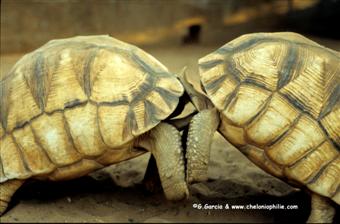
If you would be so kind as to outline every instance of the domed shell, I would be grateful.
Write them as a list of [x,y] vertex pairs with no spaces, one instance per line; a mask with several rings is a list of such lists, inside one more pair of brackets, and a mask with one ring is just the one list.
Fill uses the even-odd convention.
[[339,190],[340,182],[340,155],[339,151],[340,143],[340,80],[340,53],[326,48],[298,34],[292,33],[257,33],[244,35],[228,43],[212,53],[199,60],[199,67],[202,84],[208,96],[221,113],[222,124],[220,130],[222,134],[245,154],[255,163],[273,175],[306,185],[313,191],[331,198],[340,204],[340,194]]
[[[74,163],[82,158],[102,155],[104,148],[118,148],[154,127],[174,111],[184,90],[175,75],[170,73],[166,67],[149,54],[136,47],[115,39],[109,36],[81,36],[65,39],[53,40],[19,60],[8,74],[1,79],[0,86],[1,91],[0,126],[1,145],[0,162],[0,175],[7,167],[7,176],[1,180],[16,178],[24,178],[26,174],[20,171],[21,167],[31,166],[28,161],[33,162],[32,155],[43,156],[42,147],[46,151],[51,162],[58,167]],[[35,174],[44,173],[53,168],[47,166],[47,160],[34,161],[40,164],[39,169],[31,171]],[[39,165],[31,163],[34,168]],[[19,161],[19,157],[26,161]]]

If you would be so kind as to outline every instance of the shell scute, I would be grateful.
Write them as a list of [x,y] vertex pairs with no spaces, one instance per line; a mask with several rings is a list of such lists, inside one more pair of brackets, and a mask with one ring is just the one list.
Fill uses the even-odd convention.
[[24,128],[18,129],[13,132],[13,136],[16,142],[18,147],[22,153],[22,158],[26,163],[30,171],[34,173],[39,173],[43,174],[48,173],[54,170],[55,166],[50,160],[46,153],[36,141],[30,125],[26,125]]
[[300,112],[293,106],[284,97],[279,94],[274,94],[267,107],[251,124],[246,127],[247,135],[248,139],[256,144],[261,146],[265,146],[270,144],[277,138],[290,129],[293,122],[299,116]]
[[68,109],[64,113],[66,122],[68,127],[75,146],[78,152],[85,156],[97,156],[101,154],[109,147],[105,145],[102,139],[99,129],[97,117],[97,107],[90,103],[88,103],[85,105]]
[[51,115],[47,115],[45,114],[40,117],[32,121],[31,126],[34,134],[37,140],[42,147],[46,152],[48,156],[52,161],[55,164],[59,166],[64,166],[75,162],[81,159],[81,155],[77,152],[67,132],[66,132],[64,116],[63,116],[62,112],[58,112]]

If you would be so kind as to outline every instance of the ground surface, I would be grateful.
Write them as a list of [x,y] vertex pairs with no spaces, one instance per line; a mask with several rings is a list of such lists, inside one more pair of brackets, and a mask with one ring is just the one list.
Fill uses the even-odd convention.
[[[47,182],[30,182],[20,189],[15,195],[8,212],[1,218],[1,222],[261,222],[285,222],[293,220],[300,223],[307,219],[310,207],[308,195],[291,187],[277,179],[265,173],[250,162],[239,152],[223,139],[220,135],[216,134],[212,145],[211,160],[209,166],[209,182],[194,184],[190,188],[192,194],[189,200],[175,203],[166,201],[162,193],[150,194],[145,191],[140,183],[143,177],[149,154],[106,168],[91,175],[76,180],[55,183]],[[161,61],[173,72],[179,72],[183,66],[188,66],[189,75],[195,79],[197,73],[196,60],[219,47],[217,46],[204,47],[200,46],[184,46],[171,48],[153,48],[145,49]],[[289,210],[275,209],[271,210],[247,209],[239,210],[231,209],[231,205],[250,205],[257,205],[297,205],[299,209]],[[1,74],[6,73],[22,54],[1,55]],[[195,204],[223,205],[228,204],[230,209],[197,209],[193,208]],[[339,51],[340,47],[339,42],[321,40],[321,43]]]

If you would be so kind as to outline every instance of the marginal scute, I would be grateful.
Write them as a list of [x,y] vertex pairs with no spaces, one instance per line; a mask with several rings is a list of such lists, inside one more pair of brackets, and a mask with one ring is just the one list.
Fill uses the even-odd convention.
[[302,115],[294,126],[292,126],[290,130],[276,142],[272,145],[266,150],[268,156],[275,162],[281,165],[289,166],[293,164],[307,153],[314,149],[326,139],[326,137],[316,121],[310,117],[306,115]]
[[275,163],[267,158],[264,152],[264,151],[257,147],[252,145],[246,145],[244,146],[239,148],[239,150],[253,162],[258,166],[263,169],[267,172],[277,177],[284,177],[283,168],[279,166]]
[[78,177],[80,177],[93,171],[103,167],[103,166],[93,160],[82,159],[82,160],[76,163],[69,166],[57,168],[53,173],[48,176],[48,179],[55,181],[60,180],[65,180],[74,179]]
[[13,136],[18,146],[22,153],[23,157],[23,159],[26,163],[28,167],[32,172],[34,174],[42,174],[51,172],[55,167],[55,166],[50,160],[47,155],[40,146],[36,142],[32,131],[30,125],[26,125],[26,126],[20,129],[18,129],[13,132]]
[[67,165],[75,162],[81,159],[81,155],[75,149],[71,142],[72,141],[67,134],[65,129],[64,122],[65,122],[61,111],[56,113],[49,115],[44,114],[37,119],[33,120],[31,124],[32,129],[35,136],[37,140],[46,152],[53,163],[59,166]]
[[98,107],[98,120],[100,132],[104,141],[106,145],[112,148],[116,148],[133,139],[132,131],[132,127],[129,127],[129,123],[131,118],[128,116],[129,106],[125,105],[109,106],[103,105]]
[[41,113],[41,111],[34,98],[29,88],[22,72],[18,68],[17,73],[3,83],[4,85],[8,85],[9,90],[7,95],[2,97],[8,98],[1,102],[8,105],[0,105],[8,108],[7,124],[6,131],[11,132],[16,126],[20,126],[31,119],[31,118],[36,116]]
[[222,111],[223,115],[233,123],[237,126],[242,127],[263,109],[263,107],[270,96],[271,92],[260,88],[253,85],[246,84],[242,84],[239,89],[235,96],[224,111]]
[[338,105],[327,115],[323,118],[321,119],[321,123],[325,129],[332,140],[340,147],[340,103],[338,103]]
[[0,156],[5,177],[4,179],[0,180],[0,182],[3,182],[7,180],[5,179],[14,179],[18,178],[19,179],[28,178],[31,174],[25,167],[24,162],[20,153],[20,152],[15,143],[10,135],[8,135],[1,141],[0,148]]
[[318,193],[327,197],[331,197],[335,195],[340,186],[340,180],[339,176],[340,170],[340,156],[339,156],[329,164],[327,166],[322,172],[318,178],[307,184],[307,187],[313,191]]
[[279,94],[275,93],[269,103],[267,108],[253,121],[252,121],[250,125],[246,127],[246,131],[248,139],[258,145],[264,146],[269,144],[285,132],[290,128],[293,122],[298,116],[300,112],[296,108],[290,104],[288,100],[283,97]]
[[137,156],[145,153],[146,152],[142,150],[132,149],[129,147],[123,146],[122,148],[110,150],[107,151],[102,155],[98,158],[95,160],[99,163],[105,166],[105,165],[109,165],[111,164],[120,162],[129,159],[133,158]]
[[269,89],[273,91],[276,89],[280,71],[282,63],[285,58],[287,51],[288,46],[281,43],[261,43],[256,45],[252,48],[246,51],[241,51],[234,54],[231,58],[235,64],[235,68],[239,71],[239,77],[242,81],[247,80],[264,85]]
[[92,93],[90,99],[97,102],[115,102],[125,100],[131,103],[133,93],[141,91],[139,88],[146,80],[148,74],[139,68],[136,64],[132,63],[128,57],[128,55],[120,54],[105,50],[101,49],[103,50],[98,51],[97,55],[93,62],[91,76],[90,80],[92,84]]
[[97,120],[97,106],[90,103],[87,103],[86,105],[68,109],[64,113],[69,130],[75,146],[80,153],[86,156],[97,156],[103,153],[108,148],[104,143],[100,135],[99,128]]
[[233,125],[228,123],[228,122],[225,118],[221,117],[222,124],[220,126],[219,130],[223,135],[227,137],[230,142],[236,146],[243,146],[247,144],[246,142],[244,130],[243,128],[237,127]]
[[311,179],[319,173],[321,168],[328,164],[331,161],[337,157],[339,153],[337,151],[328,140],[324,142],[310,153],[305,156],[294,165],[285,169],[285,172],[287,176],[300,182],[304,184],[308,183]]

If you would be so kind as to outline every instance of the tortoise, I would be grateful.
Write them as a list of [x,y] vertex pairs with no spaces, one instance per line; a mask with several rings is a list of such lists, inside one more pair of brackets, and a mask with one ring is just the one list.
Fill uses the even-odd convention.
[[190,83],[185,75],[181,77],[182,82],[196,107],[200,112],[191,119],[187,143],[187,174],[188,182],[205,181],[212,135],[216,130],[248,158],[266,172],[291,184],[307,190],[311,195],[312,210],[308,222],[331,222],[335,213],[333,206],[340,205],[340,155],[339,151],[340,141],[340,87],[339,83],[340,75],[340,56],[339,52],[324,47],[299,34],[291,32],[280,32],[276,33],[255,33],[243,35],[226,44],[217,50],[199,59],[199,69],[201,90]]
[[52,40],[34,51],[22,57],[2,79],[0,85],[1,91],[0,130],[1,141],[0,162],[0,214],[4,213],[12,195],[28,179],[52,180],[56,181],[76,178],[103,167],[138,156],[146,152],[151,152],[156,162],[166,198],[170,200],[179,200],[188,196],[188,188],[185,180],[184,159],[180,133],[175,127],[165,121],[178,113],[180,98],[184,94],[184,89],[177,77],[152,56],[137,47],[105,35],[95,35],[93,36],[79,36],[63,39]]

